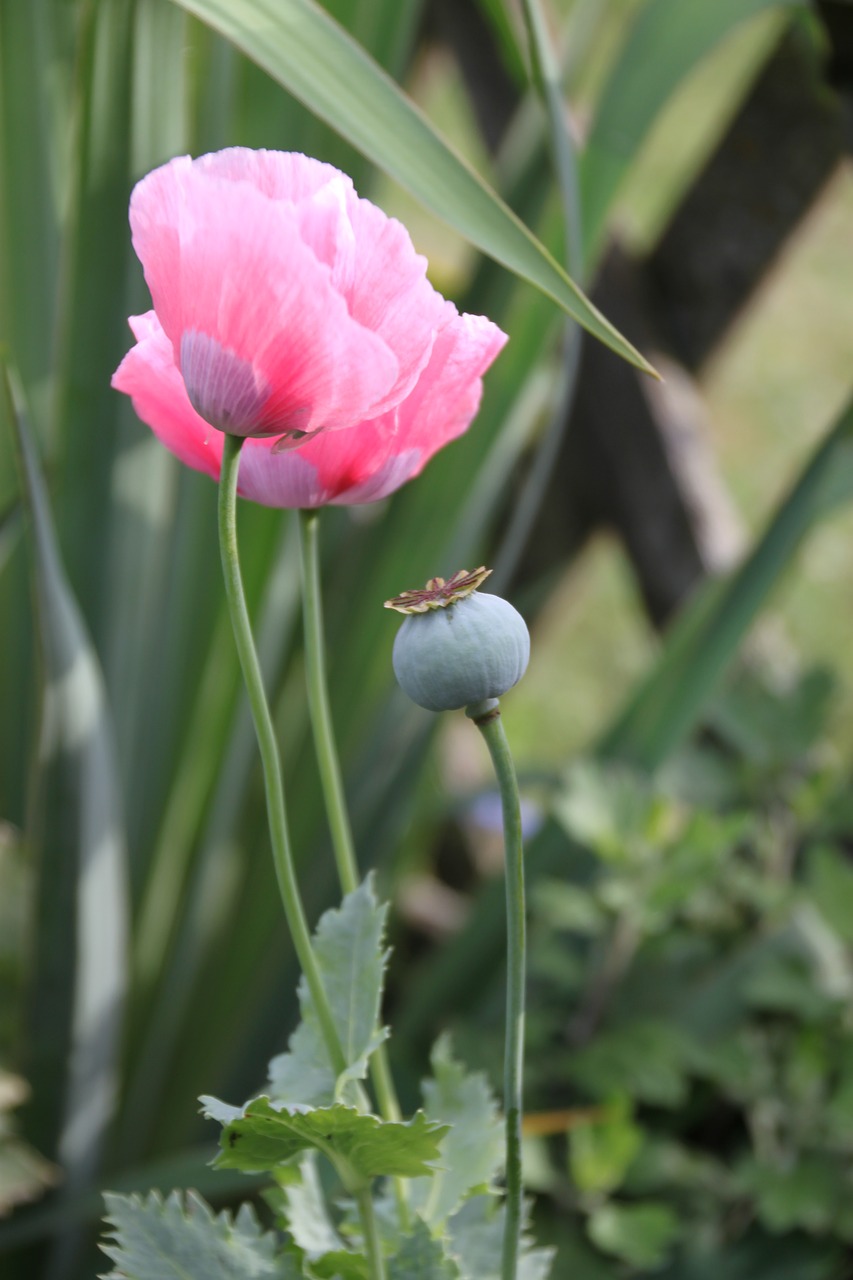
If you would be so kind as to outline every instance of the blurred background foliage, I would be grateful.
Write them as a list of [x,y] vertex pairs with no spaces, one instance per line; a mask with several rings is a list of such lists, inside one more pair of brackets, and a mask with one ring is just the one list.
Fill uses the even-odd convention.
[[[370,135],[371,164],[328,124],[349,131],[341,66],[313,61],[316,98],[289,77],[320,9],[305,0],[1,0],[0,22],[0,317],[10,380],[0,435],[0,1241],[4,1278],[91,1276],[98,1191],[194,1185],[215,1201],[247,1188],[207,1169],[214,1139],[196,1115],[196,1095],[248,1096],[295,1022],[295,965],[271,879],[259,772],[218,577],[214,486],[167,456],[108,383],[130,340],[125,317],[148,304],[125,220],[132,182],[169,156],[235,144],[302,150],[345,168],[361,191],[406,221],[436,283],[465,309],[486,311],[511,334],[474,427],[414,484],[378,507],[326,513],[324,547],[333,700],[363,869],[374,866],[393,905],[392,1062],[412,1106],[434,1036],[447,1025],[473,1068],[499,1059],[502,927],[493,804],[476,735],[449,716],[437,723],[396,696],[388,660],[394,629],[381,601],[431,575],[486,561],[533,627],[533,662],[504,709],[530,806],[531,980],[528,1181],[537,1194],[537,1229],[561,1249],[554,1275],[831,1279],[853,1275],[853,926],[851,498],[853,494],[851,176],[852,6],[839,0],[810,5],[756,0],[330,0],[322,8],[387,71],[666,376],[656,387],[588,338],[581,346],[554,304],[449,230],[451,189],[437,191],[431,212],[387,176],[400,170],[393,121]],[[305,893],[313,917],[335,894],[303,691],[295,532],[290,515],[244,507],[241,525],[247,579],[276,706]],[[368,70],[357,90],[374,109],[388,88]]]

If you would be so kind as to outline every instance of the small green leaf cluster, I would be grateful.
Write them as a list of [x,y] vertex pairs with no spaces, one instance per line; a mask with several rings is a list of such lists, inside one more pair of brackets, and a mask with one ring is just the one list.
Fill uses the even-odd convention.
[[[126,1280],[235,1280],[244,1277],[317,1280],[367,1280],[370,1274],[363,1222],[353,1207],[359,1196],[371,1196],[388,1280],[499,1280],[504,1214],[496,1186],[503,1156],[503,1128],[485,1076],[468,1074],[453,1057],[448,1040],[440,1039],[432,1053],[432,1077],[423,1084],[423,1109],[407,1120],[383,1120],[370,1112],[365,1085],[370,1057],[388,1033],[378,1024],[387,956],[384,940],[386,907],[378,902],[370,879],[319,920],[313,945],[345,1059],[345,1070],[336,1072],[330,1064],[307,983],[299,984],[301,1022],[290,1038],[288,1050],[270,1063],[268,1092],[237,1107],[208,1096],[202,1099],[204,1115],[222,1125],[216,1168],[268,1174],[272,1184],[265,1194],[277,1230],[262,1232],[253,1210],[244,1205],[235,1219],[214,1213],[198,1196],[106,1197],[112,1238],[103,1246],[117,1268],[109,1276]],[[525,1243],[519,1280],[546,1280],[552,1253]]]

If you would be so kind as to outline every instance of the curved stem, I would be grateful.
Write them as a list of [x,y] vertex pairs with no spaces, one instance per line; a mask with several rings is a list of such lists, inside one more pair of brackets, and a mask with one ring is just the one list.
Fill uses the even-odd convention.
[[353,840],[334,735],[327,688],[325,644],[319,564],[319,512],[311,510],[301,510],[299,523],[303,596],[306,678],[310,716],[322,786],[340,884],[344,894],[355,891],[359,879]]
[[385,1280],[385,1267],[381,1244],[372,1196],[369,1187],[357,1192],[355,1197],[364,1233],[366,1252],[369,1267],[372,1280]]
[[271,841],[275,869],[287,921],[299,962],[304,973],[330,1059],[338,1075],[346,1068],[346,1062],[314,954],[295,874],[286,816],[284,794],[278,749],[252,633],[239,565],[236,524],[236,490],[242,439],[226,434],[224,438],[219,497],[219,538],[226,593],[237,649],[248,695],[262,761]]
[[495,702],[467,709],[482,733],[492,760],[501,796],[504,829],[507,926],[507,999],[504,1070],[504,1103],[506,1122],[506,1213],[502,1254],[501,1280],[516,1280],[522,1217],[521,1126],[522,1115],[524,1022],[525,1018],[525,895],[521,814],[516,772],[498,708]]
[[[334,733],[328,693],[319,550],[320,514],[313,510],[300,510],[299,524],[303,596],[306,678],[309,709],[321,781],[341,889],[344,895],[357,889],[359,878],[354,845]],[[385,1045],[380,1045],[371,1056],[370,1069],[380,1113],[385,1120],[400,1121],[401,1113],[391,1075]],[[402,1179],[394,1179],[395,1193],[403,1227],[408,1225],[406,1188]]]

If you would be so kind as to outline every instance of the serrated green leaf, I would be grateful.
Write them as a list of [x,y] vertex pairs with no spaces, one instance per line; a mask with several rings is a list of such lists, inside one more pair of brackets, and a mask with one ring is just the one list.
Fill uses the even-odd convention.
[[216,1167],[256,1172],[272,1169],[309,1149],[317,1149],[332,1160],[347,1185],[352,1188],[379,1176],[415,1177],[429,1174],[441,1155],[439,1145],[448,1129],[431,1121],[420,1111],[408,1122],[386,1122],[341,1104],[315,1109],[295,1109],[261,1096],[237,1110],[213,1098],[202,1098],[206,1115],[224,1124]]
[[433,1227],[439,1225],[459,1207],[465,1197],[488,1186],[501,1165],[503,1154],[503,1132],[495,1101],[483,1073],[466,1074],[464,1067],[452,1057],[449,1038],[443,1036],[436,1043],[431,1058],[434,1079],[423,1082],[424,1111],[431,1120],[451,1124],[442,1148],[442,1167],[429,1179],[415,1181],[410,1190],[410,1204]]
[[185,1197],[175,1191],[165,1201],[154,1191],[148,1197],[105,1195],[112,1240],[101,1245],[116,1267],[103,1280],[264,1280],[298,1280],[304,1274],[293,1256],[279,1253],[275,1235],[262,1232],[252,1208],[243,1204],[235,1220],[226,1212],[216,1216],[203,1199],[190,1190]]
[[270,1094],[287,1105],[328,1105],[337,1099],[347,1084],[366,1077],[370,1055],[388,1033],[377,1028],[385,969],[389,953],[382,947],[387,907],[377,901],[371,876],[356,890],[345,897],[340,908],[325,912],[318,924],[312,944],[347,1065],[346,1071],[339,1077],[335,1077],[304,975],[300,982],[299,997],[303,1020],[289,1041],[289,1051],[273,1059],[269,1065]]
[[388,1261],[388,1280],[457,1280],[460,1274],[455,1262],[448,1258],[440,1241],[434,1238],[424,1221],[418,1217],[410,1234],[401,1241],[396,1256]]
[[265,1198],[277,1215],[277,1225],[290,1233],[295,1243],[312,1263],[323,1256],[344,1250],[344,1243],[330,1218],[317,1171],[316,1152],[310,1150],[300,1162],[298,1181],[289,1181],[265,1194]]
[[284,86],[292,94],[475,246],[544,292],[593,334],[637,367],[651,372],[648,363],[602,316],[539,241],[463,159],[440,136],[414,104],[350,36],[312,0],[174,0],[223,35]]
[[[502,1247],[504,1224],[504,1211],[494,1196],[484,1195],[470,1198],[450,1220],[448,1227],[451,1254],[458,1264],[460,1280],[500,1280]],[[518,1280],[547,1280],[554,1258],[554,1250],[547,1248],[533,1248],[528,1236],[524,1233],[518,1264]]]

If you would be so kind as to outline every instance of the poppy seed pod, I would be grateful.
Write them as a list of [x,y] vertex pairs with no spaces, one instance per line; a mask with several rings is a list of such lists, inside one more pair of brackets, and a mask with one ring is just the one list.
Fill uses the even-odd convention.
[[530,640],[526,624],[515,608],[500,597],[475,591],[490,571],[481,568],[472,575],[463,571],[445,583],[443,579],[432,579],[423,591],[407,592],[386,605],[408,615],[397,635],[392,653],[395,676],[406,694],[419,705],[434,712],[463,708],[502,696],[522,678],[529,660]]

